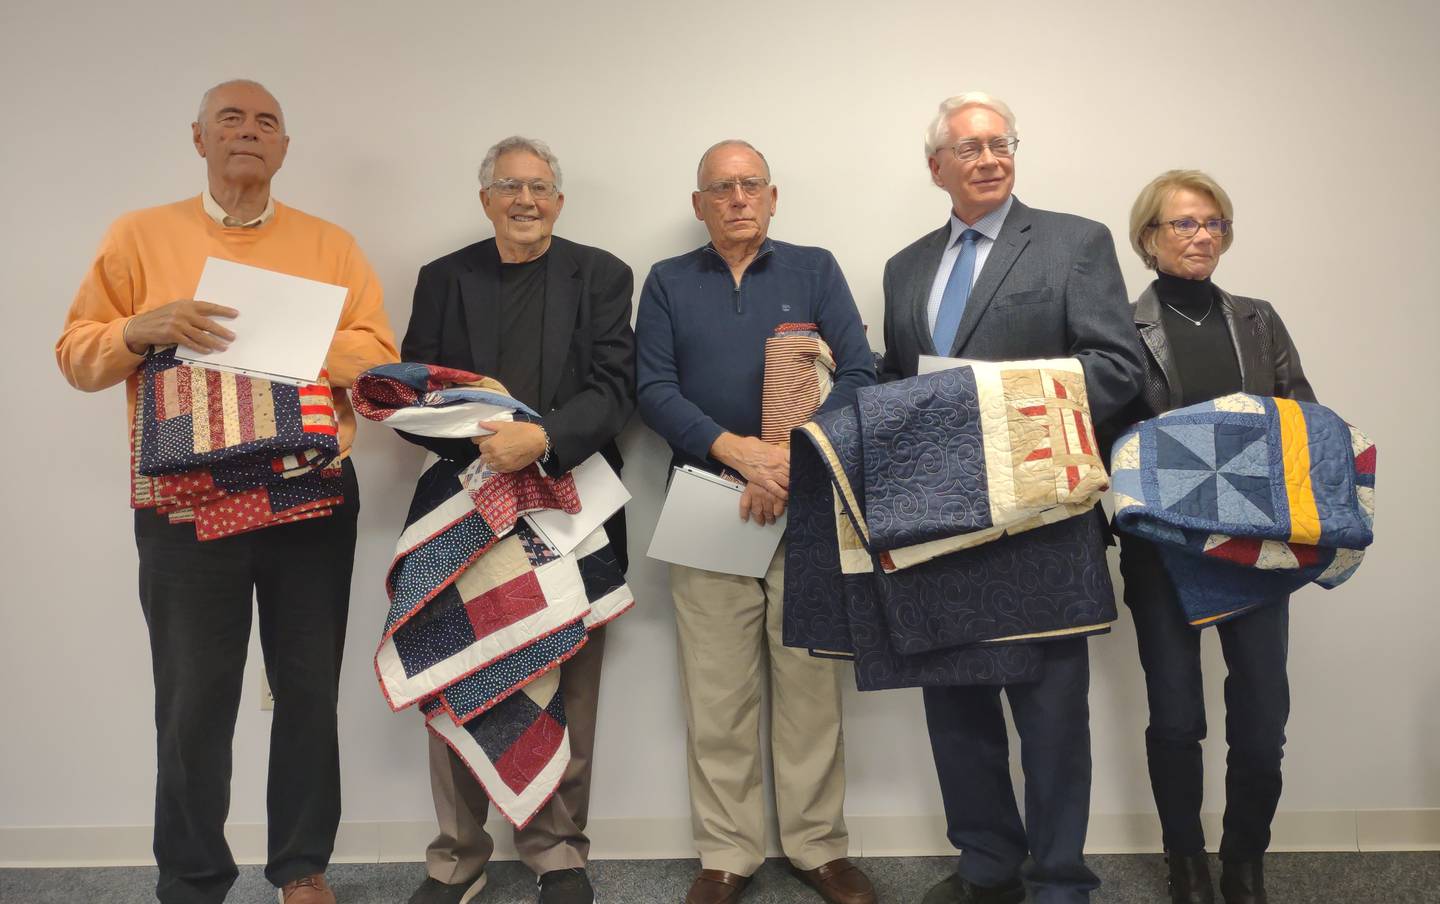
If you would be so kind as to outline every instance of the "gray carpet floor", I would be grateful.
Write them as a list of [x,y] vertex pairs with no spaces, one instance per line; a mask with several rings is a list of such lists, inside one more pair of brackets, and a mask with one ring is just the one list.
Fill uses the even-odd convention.
[[[1266,861],[1267,882],[1273,904],[1440,904],[1440,853],[1269,854]],[[0,869],[0,904],[151,904],[155,869],[138,868]],[[695,860],[597,861],[590,868],[600,904],[680,904],[698,865]],[[1162,904],[1167,900],[1163,859],[1153,855],[1112,855],[1087,858],[1104,883],[1092,898],[1093,904]],[[424,873],[419,863],[337,864],[328,875],[341,904],[403,904]],[[882,904],[917,904],[927,889],[954,868],[951,858],[871,858],[858,861],[875,882]],[[757,874],[741,904],[811,904],[821,899],[787,873],[784,862],[770,861]],[[533,875],[517,862],[492,864],[490,884],[475,904],[533,904],[536,895]],[[264,880],[259,867],[244,867],[228,898],[229,904],[267,904],[276,900],[274,891]]]

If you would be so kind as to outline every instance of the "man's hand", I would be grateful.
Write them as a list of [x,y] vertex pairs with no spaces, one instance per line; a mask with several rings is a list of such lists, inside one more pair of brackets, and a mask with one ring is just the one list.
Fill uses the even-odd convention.
[[744,437],[730,433],[723,433],[712,445],[710,452],[712,457],[739,472],[748,483],[757,485],[767,493],[783,501],[788,498],[789,458],[788,448],[771,445],[755,437]]
[[133,354],[143,354],[150,346],[162,346],[182,343],[202,352],[223,351],[235,337],[231,331],[215,321],[213,317],[234,318],[240,313],[231,307],[184,298],[135,316],[126,325],[124,333],[125,344]]
[[787,501],[766,491],[757,484],[752,483],[747,485],[740,498],[739,513],[742,521],[755,520],[758,524],[767,525],[774,523],[785,511]]
[[521,470],[537,460],[543,455],[546,445],[546,433],[540,426],[530,423],[510,421],[481,421],[478,426],[493,431],[490,435],[475,437],[473,441],[479,449],[481,458],[488,467],[497,472],[506,473]]

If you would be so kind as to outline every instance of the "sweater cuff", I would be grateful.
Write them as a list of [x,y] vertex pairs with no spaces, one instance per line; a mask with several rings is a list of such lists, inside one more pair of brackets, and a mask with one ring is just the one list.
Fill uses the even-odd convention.
[[102,354],[106,359],[129,365],[131,369],[139,366],[146,359],[144,354],[137,355],[129,349],[123,337],[125,328],[135,315],[118,319],[107,324],[102,343]]
[[683,451],[702,461],[711,459],[711,448],[716,440],[727,431],[713,420],[697,426],[691,435],[691,446]]

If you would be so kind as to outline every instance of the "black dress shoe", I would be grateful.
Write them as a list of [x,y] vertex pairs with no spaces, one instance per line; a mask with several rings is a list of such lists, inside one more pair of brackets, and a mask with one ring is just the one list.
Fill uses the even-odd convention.
[[1169,888],[1171,904],[1214,904],[1214,895],[1207,857],[1203,852],[1195,855],[1185,855],[1167,854],[1169,868]]
[[1024,901],[1026,892],[1023,883],[1017,878],[998,886],[981,886],[973,884],[956,874],[953,874],[931,888],[922,900],[922,904],[1019,904]]
[[1265,891],[1261,858],[1247,861],[1224,861],[1220,885],[1225,904],[1268,904],[1268,898]]

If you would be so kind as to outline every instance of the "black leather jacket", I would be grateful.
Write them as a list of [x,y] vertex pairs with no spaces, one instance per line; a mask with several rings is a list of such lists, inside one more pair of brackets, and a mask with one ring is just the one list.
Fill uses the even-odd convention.
[[[1300,358],[1280,317],[1267,301],[1232,295],[1218,288],[1221,309],[1233,341],[1241,375],[1243,391],[1255,395],[1277,397],[1314,402],[1315,395],[1302,369]],[[1140,395],[1127,410],[1123,427],[1188,403],[1179,384],[1172,354],[1162,321],[1160,303],[1152,283],[1132,306],[1135,325],[1147,350],[1145,374]]]

